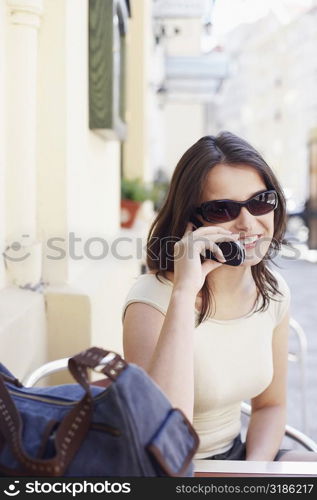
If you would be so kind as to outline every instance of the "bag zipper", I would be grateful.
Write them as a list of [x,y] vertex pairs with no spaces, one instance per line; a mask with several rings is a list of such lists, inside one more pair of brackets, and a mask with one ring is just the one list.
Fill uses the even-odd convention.
[[[23,399],[28,399],[41,402],[58,405],[67,406],[73,406],[77,404],[77,402],[67,402],[62,400],[46,398],[39,396],[26,394],[15,391],[9,389],[9,394],[19,397]],[[91,423],[90,428],[92,430],[98,430],[104,432],[109,433],[115,436],[120,436],[122,432],[118,429],[109,425],[100,423]],[[99,395],[94,398],[96,399],[101,395]]]
[[109,433],[114,436],[118,436],[117,437],[121,436],[122,432],[118,429],[114,427],[105,424],[93,423],[90,425],[90,429],[107,433]]
[[[76,405],[78,401],[67,401],[59,399],[53,396],[47,396],[45,397],[39,396],[32,394],[26,394],[22,392],[15,391],[11,389],[8,389],[9,393],[12,395],[19,397],[23,399],[29,399],[41,402],[65,406],[72,406]],[[94,399],[95,401],[99,399],[104,395],[104,391],[102,391],[102,393],[95,396]]]

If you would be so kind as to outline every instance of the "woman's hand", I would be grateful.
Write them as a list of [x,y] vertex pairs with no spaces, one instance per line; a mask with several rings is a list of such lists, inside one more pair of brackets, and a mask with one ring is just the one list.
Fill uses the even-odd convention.
[[[186,288],[197,295],[204,283],[207,275],[212,271],[223,265],[225,259],[221,250],[215,242],[224,241],[235,241],[239,238],[239,234],[234,234],[224,228],[217,226],[203,226],[193,231],[194,227],[192,223],[188,223],[186,230],[182,238],[174,246],[174,288]],[[211,250],[220,263],[207,258],[202,264],[199,256],[207,249]]]

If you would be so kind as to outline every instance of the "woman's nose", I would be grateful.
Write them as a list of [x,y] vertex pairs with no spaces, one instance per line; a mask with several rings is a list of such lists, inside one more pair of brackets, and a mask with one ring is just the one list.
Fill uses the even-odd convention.
[[254,225],[255,217],[250,213],[246,207],[242,207],[239,215],[235,220],[235,229],[240,232],[250,233],[252,232],[252,228]]

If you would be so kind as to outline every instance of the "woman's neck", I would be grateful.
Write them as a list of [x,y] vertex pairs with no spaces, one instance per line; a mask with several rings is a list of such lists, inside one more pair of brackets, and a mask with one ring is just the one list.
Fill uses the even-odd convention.
[[214,294],[220,296],[233,296],[235,293],[248,292],[254,283],[250,267],[241,266],[237,267],[222,265],[224,266],[219,267],[210,273],[207,277],[208,282],[213,291]]
[[[254,282],[250,267],[241,266],[237,267],[223,265],[213,271],[206,277],[210,287],[213,291],[213,295],[221,297],[227,296],[229,297],[235,294],[248,293],[254,289]],[[174,281],[173,276],[174,273],[167,271],[165,276],[172,282]]]

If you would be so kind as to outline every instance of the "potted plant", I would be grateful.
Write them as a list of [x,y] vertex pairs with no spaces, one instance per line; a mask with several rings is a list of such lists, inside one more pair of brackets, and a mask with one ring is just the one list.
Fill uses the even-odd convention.
[[144,183],[140,178],[121,178],[121,227],[127,228],[131,228],[133,225],[137,214],[143,202],[148,199],[151,199],[151,188]]

